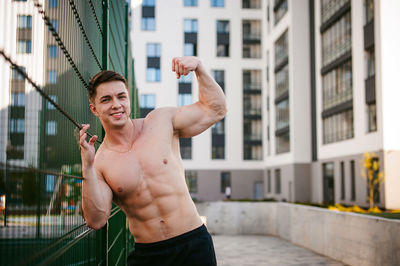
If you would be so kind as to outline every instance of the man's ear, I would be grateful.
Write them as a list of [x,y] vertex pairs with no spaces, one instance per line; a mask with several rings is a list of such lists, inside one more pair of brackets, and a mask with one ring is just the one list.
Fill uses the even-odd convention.
[[91,111],[95,116],[99,116],[95,106],[93,103],[90,103],[89,106]]

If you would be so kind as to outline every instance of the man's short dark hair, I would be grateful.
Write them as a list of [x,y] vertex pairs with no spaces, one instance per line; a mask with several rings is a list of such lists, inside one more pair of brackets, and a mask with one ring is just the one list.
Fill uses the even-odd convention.
[[126,88],[128,89],[128,85],[126,80],[123,76],[116,72],[111,70],[103,70],[98,73],[94,76],[92,77],[89,83],[88,95],[91,102],[94,102],[94,99],[96,95],[96,91],[97,87],[103,83],[109,82],[112,81],[120,81],[124,83]]

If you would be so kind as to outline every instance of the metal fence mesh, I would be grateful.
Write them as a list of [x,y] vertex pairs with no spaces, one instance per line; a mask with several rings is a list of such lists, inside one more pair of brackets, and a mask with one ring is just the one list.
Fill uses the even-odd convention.
[[67,265],[71,264],[124,265],[127,254],[133,243],[127,229],[125,215],[115,205],[107,228],[96,232],[87,227],[82,217],[81,202],[81,175],[80,154],[73,131],[83,123],[91,123],[90,132],[102,138],[101,125],[90,112],[88,105],[87,88],[90,77],[102,69],[112,69],[122,74],[127,78],[135,112],[138,110],[129,39],[129,6],[124,0],[105,1],[53,0],[8,0],[0,2],[0,84],[1,88],[0,107],[0,265]]

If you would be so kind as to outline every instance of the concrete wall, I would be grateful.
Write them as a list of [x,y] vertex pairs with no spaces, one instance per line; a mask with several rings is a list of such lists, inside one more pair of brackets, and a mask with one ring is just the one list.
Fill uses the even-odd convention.
[[190,193],[194,198],[200,201],[212,201],[221,200],[225,199],[225,189],[221,190],[221,172],[231,172],[231,185],[232,193],[231,195],[232,199],[254,199],[254,183],[263,182],[263,170],[223,170],[225,171],[217,170],[191,170],[197,172],[197,179],[198,193]]
[[207,226],[210,232],[216,234],[226,234],[230,235],[243,234],[272,235],[280,237],[293,243],[351,265],[400,265],[400,221],[350,213],[335,212],[324,209],[285,203],[267,202],[257,203],[225,202],[215,202],[196,204],[199,214],[207,217]]

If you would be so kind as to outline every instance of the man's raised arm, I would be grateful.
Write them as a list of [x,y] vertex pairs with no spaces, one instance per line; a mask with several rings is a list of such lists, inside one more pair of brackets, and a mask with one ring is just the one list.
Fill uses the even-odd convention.
[[80,140],[79,142],[81,151],[82,167],[82,173],[84,178],[82,184],[82,201],[83,215],[88,226],[96,230],[102,228],[106,223],[110,214],[112,203],[112,192],[110,188],[101,176],[96,171],[94,165],[95,151],[94,144],[97,140],[97,136],[93,136],[88,143],[86,140],[87,134],[86,132],[90,125],[84,125],[80,132]]
[[174,130],[178,131],[180,137],[191,137],[199,134],[223,118],[227,112],[225,96],[221,88],[217,83],[206,71],[200,60],[196,57],[182,57],[172,59],[172,71],[176,72],[177,78],[181,78],[181,75],[186,75],[193,71],[195,72],[198,82],[199,99],[196,103],[178,108],[177,108],[173,118],[173,122]]

